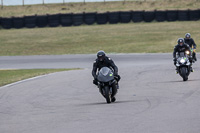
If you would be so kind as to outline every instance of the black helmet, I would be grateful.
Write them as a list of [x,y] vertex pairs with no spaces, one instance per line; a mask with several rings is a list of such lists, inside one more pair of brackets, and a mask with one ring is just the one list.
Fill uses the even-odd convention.
[[177,41],[177,42],[181,47],[184,43],[184,39],[183,38],[179,38]]
[[106,55],[104,51],[102,50],[101,50],[97,52],[97,57],[99,61],[103,61],[105,59],[105,55]]
[[189,39],[191,37],[190,33],[186,33],[185,36],[185,38]]

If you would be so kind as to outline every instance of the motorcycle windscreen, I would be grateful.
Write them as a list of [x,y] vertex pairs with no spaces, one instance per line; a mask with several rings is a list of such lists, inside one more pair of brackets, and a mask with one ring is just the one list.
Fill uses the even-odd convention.
[[97,76],[98,81],[103,82],[108,82],[114,79],[114,77],[113,73],[111,69],[107,67],[102,67],[104,68],[101,68],[98,74],[98,78]]
[[185,53],[184,52],[180,52],[179,57],[185,57]]

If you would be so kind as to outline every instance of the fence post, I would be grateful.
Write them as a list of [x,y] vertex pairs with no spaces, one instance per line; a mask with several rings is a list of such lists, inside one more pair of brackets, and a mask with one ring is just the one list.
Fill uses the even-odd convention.
[[63,4],[65,4],[65,0],[63,0]]
[[24,0],[22,1],[23,7],[24,5]]
[[3,0],[1,0],[1,7],[3,10]]
[[125,4],[125,0],[123,2],[123,6]]
[[45,3],[45,1],[43,0],[43,6]]

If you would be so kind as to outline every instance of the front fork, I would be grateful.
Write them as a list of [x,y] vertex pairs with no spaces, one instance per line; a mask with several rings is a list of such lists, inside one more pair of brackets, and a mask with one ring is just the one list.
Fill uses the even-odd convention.
[[[119,86],[117,81],[115,80],[114,80],[109,84],[109,88],[112,88],[110,90],[112,95],[110,96],[114,97],[116,95],[118,87],[117,89],[118,85]],[[106,85],[103,83],[98,82],[98,84],[99,92],[104,96],[105,95],[103,89],[103,87]]]
[[[187,67],[188,72],[185,74],[189,75],[189,72],[190,74],[192,64],[191,64],[188,66]],[[180,75],[180,70],[181,66],[177,66],[179,67],[176,66],[176,67]]]

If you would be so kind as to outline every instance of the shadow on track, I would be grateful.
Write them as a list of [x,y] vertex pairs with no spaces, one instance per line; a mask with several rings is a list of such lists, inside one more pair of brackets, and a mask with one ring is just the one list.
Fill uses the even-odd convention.
[[[101,102],[99,103],[92,103],[78,104],[81,106],[86,106],[99,105],[110,105],[105,102]],[[110,104],[115,104],[126,103],[139,102],[135,100],[126,100],[124,101],[117,101]]]
[[189,81],[193,82],[197,82],[198,81],[199,83],[200,79],[188,79],[188,81],[179,80],[177,81],[171,81],[157,82],[153,82],[156,83],[173,83],[186,82],[191,82]]

